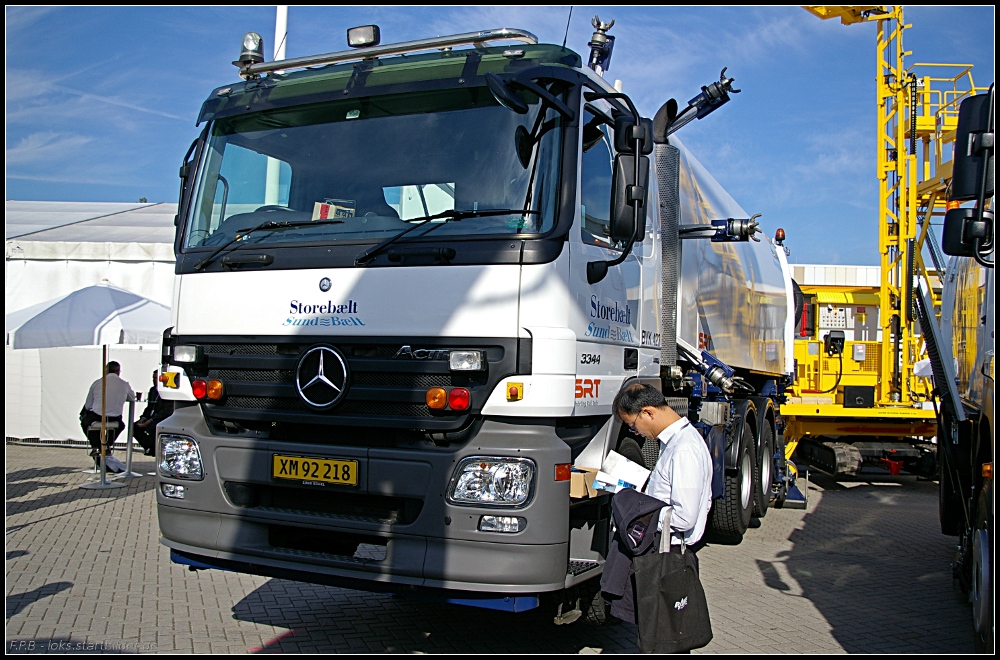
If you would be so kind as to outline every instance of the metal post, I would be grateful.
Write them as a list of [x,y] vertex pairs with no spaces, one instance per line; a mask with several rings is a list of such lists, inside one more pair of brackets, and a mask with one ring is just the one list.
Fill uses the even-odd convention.
[[[280,205],[280,162],[276,159],[269,156],[266,160],[265,199],[265,205]],[[274,50],[273,61],[285,60],[287,33],[287,6],[278,6],[276,14]]]

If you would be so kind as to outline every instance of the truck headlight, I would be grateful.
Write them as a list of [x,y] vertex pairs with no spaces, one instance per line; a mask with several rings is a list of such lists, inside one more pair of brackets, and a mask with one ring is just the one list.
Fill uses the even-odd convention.
[[201,347],[193,345],[177,345],[173,347],[173,361],[177,363],[194,363],[199,361],[201,357]]
[[194,480],[202,480],[204,476],[203,465],[198,445],[192,438],[169,434],[160,434],[160,457],[159,470],[160,476],[177,479]]
[[524,506],[531,497],[535,468],[533,462],[527,459],[498,457],[475,456],[463,459],[456,469],[449,489],[448,498],[452,503],[467,505],[507,506]]
[[450,369],[454,371],[480,371],[484,369],[485,361],[482,351],[477,351],[461,350],[463,351],[451,350],[449,356]]

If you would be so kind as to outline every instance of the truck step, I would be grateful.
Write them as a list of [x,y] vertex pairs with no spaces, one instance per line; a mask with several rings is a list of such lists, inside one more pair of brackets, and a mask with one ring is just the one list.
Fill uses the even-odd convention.
[[[807,495],[801,491],[796,485],[791,485],[788,489],[782,504],[782,508],[795,509],[799,509],[803,510],[807,508]],[[805,488],[808,490],[808,474],[807,472]]]
[[596,569],[600,568],[603,564],[602,562],[594,560],[572,559],[569,562],[567,570],[567,574],[573,576],[579,576]]

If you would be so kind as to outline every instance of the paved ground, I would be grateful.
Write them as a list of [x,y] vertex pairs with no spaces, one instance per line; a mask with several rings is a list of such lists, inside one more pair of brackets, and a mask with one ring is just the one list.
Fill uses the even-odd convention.
[[[132,480],[126,489],[93,492],[76,487],[89,477],[78,471],[87,465],[84,449],[6,446],[6,638],[8,651],[198,652],[621,653],[636,653],[637,628],[624,624],[597,629],[581,623],[556,627],[523,616],[215,571],[192,572],[169,562],[167,549],[159,544],[151,476]],[[808,511],[774,510],[736,546],[709,545],[699,555],[715,633],[714,642],[697,653],[838,653],[973,653],[970,609],[953,586],[950,569],[954,543],[938,531],[936,484],[905,476],[867,475],[847,483],[817,476],[810,485]],[[135,471],[152,471],[152,459],[138,458]]]

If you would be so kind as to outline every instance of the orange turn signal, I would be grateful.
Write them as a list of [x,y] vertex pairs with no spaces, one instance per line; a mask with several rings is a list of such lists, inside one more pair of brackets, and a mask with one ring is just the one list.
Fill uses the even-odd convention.
[[437,410],[441,410],[446,407],[448,398],[447,393],[444,388],[435,387],[428,390],[426,394],[426,403],[429,408]]
[[555,481],[569,481],[571,478],[571,464],[568,463],[564,464],[555,464]]
[[988,479],[992,479],[993,474],[992,473],[992,469],[993,467],[992,462],[982,463],[982,477]]
[[218,380],[209,380],[207,387],[207,395],[209,399],[218,400],[222,398],[223,394],[223,383]]

